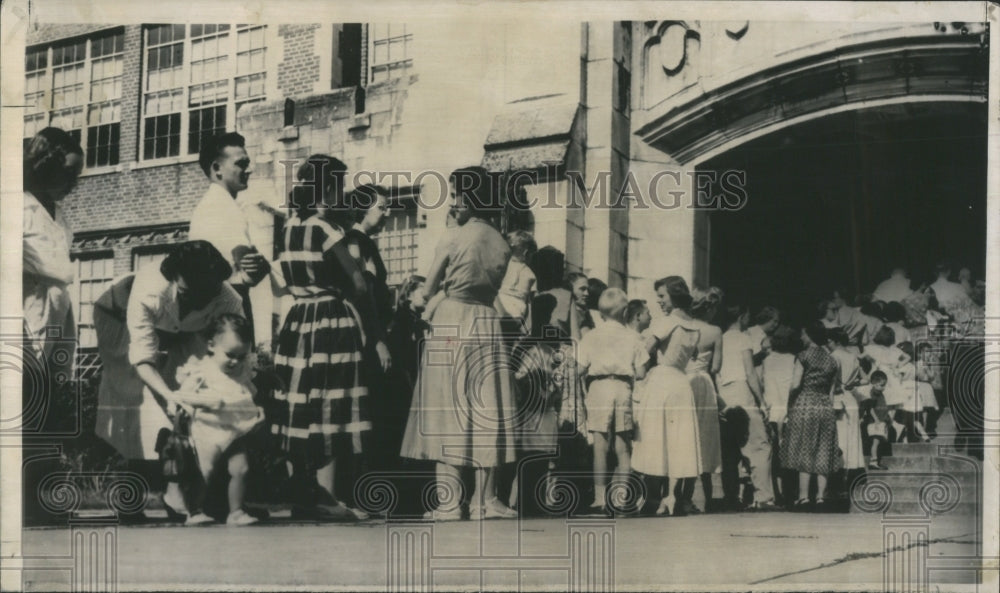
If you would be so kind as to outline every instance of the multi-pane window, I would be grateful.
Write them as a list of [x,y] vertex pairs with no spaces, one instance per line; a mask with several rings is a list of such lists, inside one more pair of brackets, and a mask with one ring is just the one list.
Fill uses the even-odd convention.
[[98,167],[118,164],[119,158],[124,37],[121,30],[53,45],[29,48],[26,52],[25,123],[25,140],[49,125],[64,129],[79,142],[85,150],[87,167]]
[[369,83],[375,83],[401,77],[412,64],[409,47],[412,40],[412,33],[407,33],[406,24],[378,24],[372,23],[369,27]]
[[231,129],[236,111],[243,103],[263,100],[266,92],[266,68],[265,27],[242,25],[155,25],[145,28],[144,44],[142,159],[154,159],[199,153],[202,138]]
[[72,288],[71,299],[76,306],[76,318],[79,347],[84,349],[97,347],[97,340],[93,316],[94,304],[111,284],[114,277],[114,259],[111,253],[103,256],[82,258],[78,259],[74,262],[76,267],[76,281]]
[[161,251],[147,252],[133,252],[132,263],[132,271],[137,272],[148,266],[159,266],[168,254],[170,250],[159,250]]
[[402,284],[409,276],[418,272],[417,267],[417,212],[414,200],[408,199],[402,202],[404,207],[390,209],[383,228],[375,238],[380,253],[386,266],[388,274],[387,284],[394,286]]

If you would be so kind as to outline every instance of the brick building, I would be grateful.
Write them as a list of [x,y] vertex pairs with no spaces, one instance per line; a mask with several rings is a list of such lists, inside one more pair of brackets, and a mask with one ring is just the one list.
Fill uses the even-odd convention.
[[[534,205],[528,215],[513,208],[500,217],[503,227],[532,229],[539,244],[563,249],[570,267],[651,300],[652,280],[673,272],[696,284],[720,284],[747,298],[773,299],[796,290],[799,282],[820,283],[817,270],[859,290],[874,284],[892,262],[918,260],[946,247],[972,259],[985,257],[985,130],[988,51],[985,23],[910,24],[665,21],[557,22],[384,24],[39,26],[27,33],[25,138],[46,125],[58,125],[78,135],[87,154],[80,185],[65,203],[79,268],[75,294],[83,357],[92,356],[89,306],[110,279],[158,261],[170,245],[185,239],[189,216],[208,183],[196,163],[201,134],[236,129],[246,137],[254,171],[243,199],[254,214],[259,248],[271,250],[291,164],[317,151],[337,155],[355,172],[403,172],[403,177],[378,180],[394,190],[392,217],[379,239],[393,283],[426,269],[445,218],[443,179],[456,167],[480,163],[492,171],[530,174],[521,198]],[[268,336],[280,307],[264,282],[253,293],[259,336]],[[721,204],[727,171],[738,171],[747,203],[731,209]],[[769,220],[796,220],[792,249],[769,238]],[[902,223],[892,213],[917,198],[934,214]],[[944,212],[928,207],[943,193],[968,196],[969,206]],[[919,225],[940,225],[944,230],[933,245],[915,242],[908,232]],[[917,149],[928,137],[949,150]],[[638,200],[617,200],[623,193],[640,193]],[[828,244],[843,252],[831,260]]]

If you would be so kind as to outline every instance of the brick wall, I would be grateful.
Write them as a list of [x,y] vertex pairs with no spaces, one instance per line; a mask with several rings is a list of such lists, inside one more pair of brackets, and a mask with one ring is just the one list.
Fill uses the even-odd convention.
[[30,46],[38,44],[48,43],[59,40],[85,35],[105,29],[114,28],[121,25],[105,24],[106,25],[95,24],[54,24],[40,25],[36,24],[29,27],[26,33],[26,45]]
[[282,40],[284,48],[284,60],[278,65],[278,88],[284,95],[293,97],[314,92],[315,83],[319,81],[320,75],[320,57],[315,53],[316,37],[316,32],[321,26],[317,24],[307,25],[278,25],[278,35]]

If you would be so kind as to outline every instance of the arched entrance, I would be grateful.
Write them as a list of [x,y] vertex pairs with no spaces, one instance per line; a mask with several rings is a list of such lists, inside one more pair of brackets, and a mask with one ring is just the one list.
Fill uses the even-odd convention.
[[[665,169],[679,169],[694,180],[696,172],[745,171],[746,204],[740,211],[698,208],[657,213],[633,212],[630,218],[635,252],[663,241],[671,248],[629,268],[637,288],[666,273],[689,274],[695,285],[718,284],[739,300],[769,302],[808,315],[818,297],[839,285],[855,291],[869,291],[895,265],[909,266],[920,276],[941,257],[951,257],[981,273],[985,262],[986,138],[988,55],[986,24],[969,23],[886,25],[811,24],[797,29],[786,24],[649,22],[635,25],[646,35],[635,56],[642,70],[638,87],[640,109],[633,110],[632,168],[640,182]],[[692,197],[699,191],[692,183],[683,189]],[[706,189],[714,196],[721,190],[710,185]]]
[[838,286],[856,294],[870,292],[896,266],[905,266],[914,280],[932,281],[935,262],[949,258],[981,275],[985,267],[986,227],[987,108],[985,103],[953,102],[908,104],[843,112],[784,129],[736,147],[699,165],[699,170],[746,172],[746,204],[740,211],[713,211],[706,222],[710,229],[708,277],[711,284],[725,287],[734,298],[756,304],[770,303],[803,319],[813,313],[812,305]]

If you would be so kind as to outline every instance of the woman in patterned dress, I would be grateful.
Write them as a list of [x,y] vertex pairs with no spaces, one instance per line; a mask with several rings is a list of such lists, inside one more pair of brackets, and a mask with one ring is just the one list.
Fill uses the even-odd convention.
[[476,480],[469,507],[470,519],[512,518],[518,515],[497,498],[495,477],[498,466],[515,461],[515,434],[519,420],[514,399],[514,377],[507,346],[503,342],[502,316],[493,308],[511,253],[505,238],[485,219],[487,211],[495,206],[490,178],[480,166],[455,171],[451,176],[452,208],[457,226],[449,229],[438,244],[425,287],[415,292],[411,302],[419,310],[441,289],[445,294],[431,314],[432,335],[422,355],[419,375],[401,452],[402,457],[437,461],[438,509],[427,512],[427,518],[444,521],[463,518],[459,496],[462,468],[475,469]]
[[802,339],[807,348],[797,356],[791,388],[792,392],[785,429],[783,444],[780,453],[782,466],[799,472],[799,498],[794,504],[797,508],[807,504],[811,476],[817,476],[817,507],[825,502],[827,477],[842,468],[842,460],[838,442],[836,418],[832,395],[840,380],[840,369],[837,362],[824,346],[827,340],[826,331],[821,322],[815,321],[802,330]]
[[[285,223],[281,267],[288,291],[295,299],[285,319],[277,341],[274,370],[281,385],[275,392],[276,399],[287,403],[287,413],[272,426],[292,462],[295,475],[320,489],[302,489],[295,512],[312,518],[349,520],[366,518],[365,514],[338,501],[335,492],[335,461],[348,461],[363,451],[362,438],[371,428],[368,390],[364,380],[362,359],[366,335],[382,336],[381,327],[363,327],[361,319],[373,324],[378,318],[362,271],[357,265],[346,244],[344,227],[330,221],[330,211],[343,208],[342,193],[346,167],[339,160],[323,155],[313,155],[298,171],[300,182],[313,178],[317,184],[297,187],[292,196],[293,211]],[[322,188],[316,197],[314,187]]]

